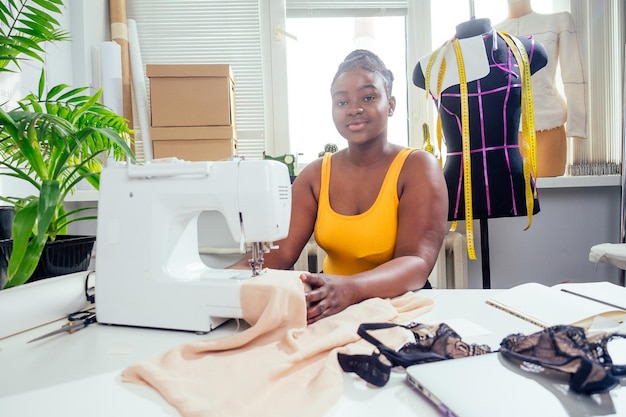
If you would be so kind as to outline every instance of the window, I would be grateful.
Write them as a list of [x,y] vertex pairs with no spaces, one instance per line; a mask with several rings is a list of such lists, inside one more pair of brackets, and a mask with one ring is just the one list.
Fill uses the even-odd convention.
[[401,16],[380,17],[287,18],[287,32],[297,36],[297,41],[287,41],[287,65],[289,128],[290,148],[298,157],[298,163],[308,163],[315,159],[327,143],[335,144],[340,149],[347,146],[345,139],[340,136],[334,125],[331,114],[330,85],[338,66],[349,52],[358,48],[368,49],[379,55],[385,64],[394,74],[393,93],[397,100],[396,111],[389,121],[388,137],[390,141],[404,146],[408,146],[407,104],[406,99],[407,91],[406,68],[405,18]]
[[[471,18],[470,4],[474,5],[475,17],[489,17],[494,24],[506,18],[505,0],[452,0],[446,1],[406,0],[232,0],[227,2],[216,0],[192,0],[181,2],[162,0],[135,0],[127,3],[127,16],[137,22],[144,64],[177,62],[232,63],[236,78],[237,125],[240,151],[246,157],[261,158],[264,151],[273,156],[302,152],[302,163],[315,157],[325,143],[344,140],[336,137],[330,113],[328,95],[331,80],[337,65],[349,51],[360,44],[340,45],[341,31],[354,29],[356,23],[365,18],[375,21],[376,36],[385,36],[385,47],[378,53],[397,78],[393,93],[400,102],[397,106],[408,109],[406,115],[395,114],[390,121],[399,125],[390,128],[390,140],[397,141],[407,137],[409,146],[420,146],[422,142],[422,123],[429,122],[433,133],[434,105],[411,81],[412,69],[419,58],[429,53],[454,34],[455,25]],[[622,119],[621,86],[624,61],[624,3],[611,0],[555,0],[544,2],[536,0],[532,2],[534,11],[547,13],[570,9],[575,20],[583,50],[588,62],[602,62],[606,65],[589,65],[590,115],[590,140],[570,145],[572,165],[612,166],[621,161]],[[302,47],[309,41],[306,33],[318,26],[318,38],[323,40],[328,53],[313,64],[311,56],[297,57],[303,51],[310,53],[311,47]],[[314,75],[306,76],[294,67],[294,59],[315,69]],[[298,92],[312,80],[319,81],[320,87],[309,87],[321,101],[314,101],[312,94]],[[404,52],[386,54],[386,48],[405,47]],[[392,29],[380,29],[386,20],[395,22]],[[285,37],[283,33],[294,33],[299,41]],[[328,63],[330,67],[322,71],[320,62]],[[589,46],[604,45],[601,49]]]
[[[625,14],[623,3],[609,0],[590,3],[584,0],[574,0],[570,1],[555,0],[551,1],[532,1],[532,7],[535,12],[546,14],[569,10],[574,18],[585,67],[588,92],[588,136],[587,140],[569,138],[566,174],[575,175],[592,175],[617,174],[621,173],[622,132],[622,118],[621,89],[614,87],[620,85],[620,75],[623,71],[623,61],[624,29],[622,24]],[[466,20],[470,15],[469,2],[464,0],[442,2],[430,1],[432,28],[432,49],[437,48],[454,33],[456,24]],[[508,14],[506,1],[496,0],[474,0],[475,16],[489,18],[494,25],[505,19]],[[563,96],[563,88],[559,80],[561,70],[557,70],[557,87]],[[605,48],[590,48],[589,45],[605,45]],[[592,65],[590,63],[603,61],[605,65]]]

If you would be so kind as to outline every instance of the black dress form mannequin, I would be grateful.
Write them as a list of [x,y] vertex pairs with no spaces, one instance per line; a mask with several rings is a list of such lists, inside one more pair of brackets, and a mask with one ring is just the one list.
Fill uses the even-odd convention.
[[[527,216],[526,187],[523,158],[518,143],[518,130],[521,116],[522,80],[519,67],[510,47],[493,29],[489,19],[476,19],[459,24],[456,28],[455,38],[459,39],[467,77],[472,188],[471,192],[473,219],[481,219],[481,229],[486,229],[486,219],[502,217]],[[436,59],[430,71],[429,86],[425,85],[425,71],[432,55],[422,58],[414,68],[413,81],[416,86],[428,90],[437,104],[447,151],[444,173],[449,193],[448,220],[465,220],[465,209],[463,171],[463,145],[461,125],[461,107],[460,84],[454,52],[451,47],[434,52],[445,56],[446,64],[440,95],[437,90],[441,59]],[[531,74],[546,65],[547,61],[545,48],[531,38],[518,38],[528,54]],[[539,204],[535,197],[532,214],[539,213]],[[483,286],[488,287],[485,278],[485,259],[483,259]],[[530,183],[534,190],[534,178]]]

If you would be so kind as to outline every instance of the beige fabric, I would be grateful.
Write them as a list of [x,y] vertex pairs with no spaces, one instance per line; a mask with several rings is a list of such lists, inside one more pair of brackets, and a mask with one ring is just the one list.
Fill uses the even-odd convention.
[[[346,353],[371,353],[373,347],[355,334],[361,322],[409,321],[432,308],[432,300],[410,293],[391,300],[375,298],[350,307],[338,314],[321,320],[307,327],[303,285],[298,277],[299,273],[291,271],[270,271],[266,276],[249,280],[242,286],[241,297],[245,319],[252,326],[242,332],[223,338],[186,344],[132,366],[123,371],[123,381],[151,386],[157,391],[185,417],[289,416],[310,417],[323,415],[337,400],[343,392],[343,374],[335,354],[340,350]],[[407,341],[407,335],[400,328],[381,335],[381,341],[390,346],[400,346]]]

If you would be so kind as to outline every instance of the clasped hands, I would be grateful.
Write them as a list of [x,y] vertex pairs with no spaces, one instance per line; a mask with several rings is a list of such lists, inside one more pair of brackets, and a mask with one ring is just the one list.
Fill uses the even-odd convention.
[[335,314],[343,310],[355,302],[353,301],[350,289],[350,281],[343,276],[332,275],[320,273],[312,273],[304,272],[299,276],[305,286],[305,297],[307,308],[307,324],[311,324],[321,319]]

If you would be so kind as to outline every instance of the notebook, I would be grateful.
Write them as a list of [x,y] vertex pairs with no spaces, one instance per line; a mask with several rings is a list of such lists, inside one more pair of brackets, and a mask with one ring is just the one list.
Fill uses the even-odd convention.
[[595,317],[603,317],[617,323],[622,322],[626,316],[626,308],[625,304],[626,288],[606,282],[570,284],[561,284],[551,287],[539,283],[529,282],[500,292],[486,300],[487,304],[494,306],[542,327],[548,327],[561,324],[574,325],[589,328],[592,324]]
[[582,395],[569,390],[569,375],[547,370],[537,374],[538,368],[528,364],[524,365],[529,371],[524,370],[498,353],[491,353],[482,355],[434,362],[411,366],[406,369],[407,381],[423,396],[429,399],[438,408],[442,415],[453,417],[511,417],[548,416],[553,417],[626,415],[626,386],[619,386],[606,394]]

